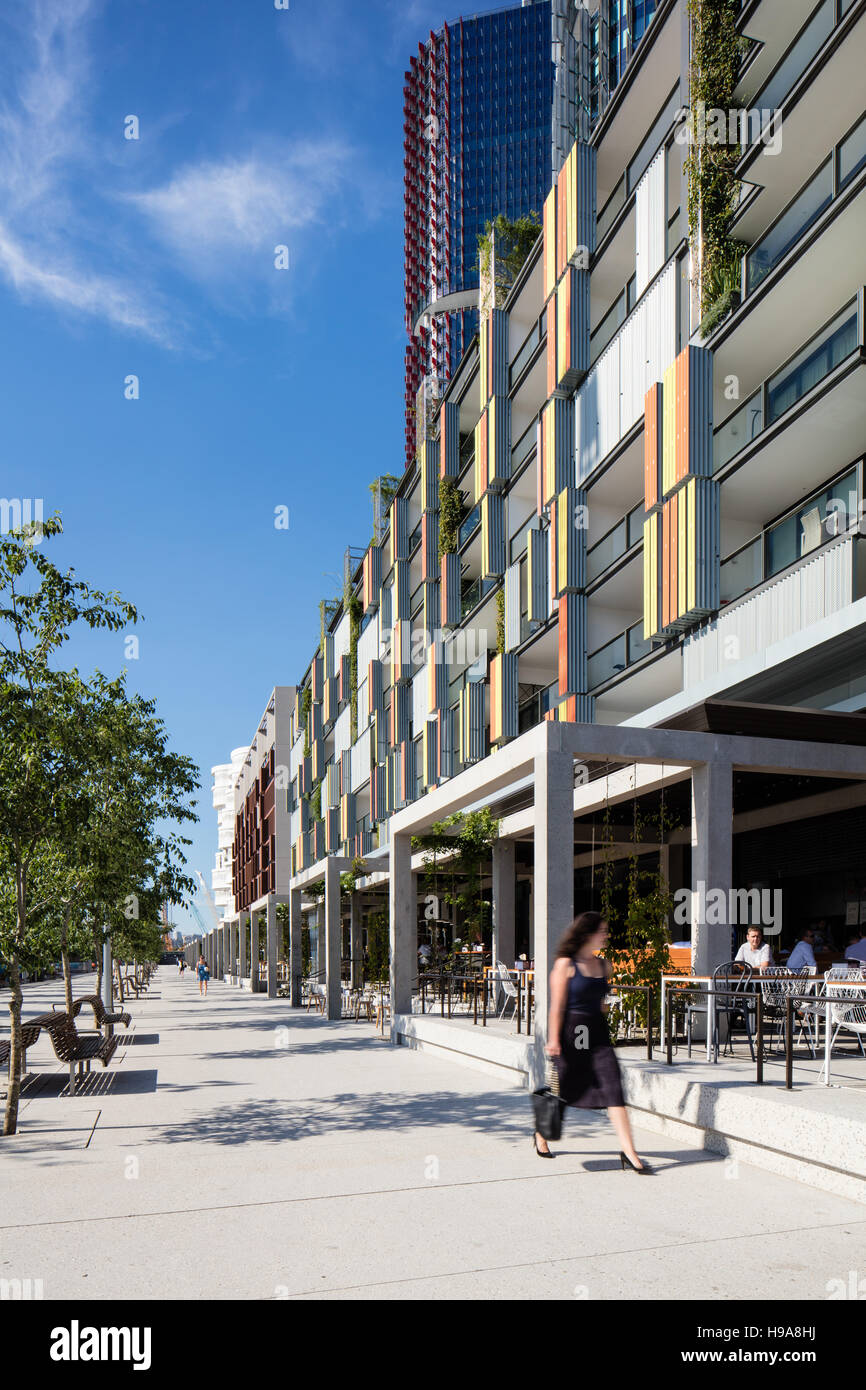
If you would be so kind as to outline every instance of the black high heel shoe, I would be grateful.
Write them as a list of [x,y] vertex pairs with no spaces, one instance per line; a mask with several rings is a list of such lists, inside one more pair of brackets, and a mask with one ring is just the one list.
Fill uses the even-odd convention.
[[636,1173],[641,1174],[652,1174],[654,1171],[651,1165],[644,1163],[638,1168],[628,1159],[624,1152],[620,1152],[621,1168],[623,1171],[627,1168]]
[[536,1136],[534,1132],[533,1137],[533,1142],[535,1149],[537,1155],[544,1159],[551,1159],[555,1156],[550,1151],[544,1152],[538,1148]]

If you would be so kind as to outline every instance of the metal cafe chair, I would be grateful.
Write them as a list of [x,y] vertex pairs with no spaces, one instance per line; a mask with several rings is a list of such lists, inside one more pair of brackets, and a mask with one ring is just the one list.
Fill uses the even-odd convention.
[[859,989],[849,975],[846,982],[836,981],[828,983],[827,998],[830,1010],[831,1050],[840,1032],[853,1033],[857,1038],[862,1056],[866,1056],[864,1041],[866,1034],[866,990],[862,986],[862,973],[860,977],[861,985]]
[[708,1025],[712,1030],[712,1042],[715,1062],[719,1060],[719,1017],[724,1016],[728,1022],[725,1055],[730,1043],[732,1052],[733,1036],[737,1022],[742,1019],[753,1062],[754,1053],[752,1019],[749,997],[753,975],[753,968],[747,962],[728,962],[717,967],[713,972],[713,993],[698,1001],[691,999],[685,1006],[685,1014],[688,1056],[691,1056],[693,1022],[695,1017],[707,1014],[712,1007],[712,1016]]
[[[807,991],[801,981],[815,975],[816,967],[806,966],[792,972],[786,966],[767,966],[760,978],[759,986],[763,996],[764,1018],[770,1028],[770,1044],[776,1031],[781,1032],[784,1027],[786,1015],[786,998],[791,995],[797,996]],[[798,1003],[796,1007],[798,1013],[799,1031],[798,1037],[806,1033],[809,1048],[812,1056],[816,1056],[810,1016]]]

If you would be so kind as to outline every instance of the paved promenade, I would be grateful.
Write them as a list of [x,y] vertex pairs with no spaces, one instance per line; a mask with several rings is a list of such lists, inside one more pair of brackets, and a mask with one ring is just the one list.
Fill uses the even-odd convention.
[[[368,1023],[336,1025],[215,983],[205,1003],[191,977],[162,967],[147,998],[129,1006],[136,1022],[107,1073],[97,1070],[74,1099],[61,1094],[66,1081],[43,1038],[30,1057],[39,1078],[22,1107],[20,1136],[0,1142],[0,1278],[43,1279],[46,1298],[441,1299],[628,1299],[827,1298],[827,1282],[865,1269],[866,1211],[863,1206],[638,1130],[637,1146],[660,1170],[652,1179],[621,1173],[611,1130],[604,1115],[571,1116],[555,1162],[541,1162],[532,1151],[529,1098],[471,1070],[387,1044]],[[24,1010],[31,1016],[61,1000],[60,984],[29,987]],[[75,993],[86,993],[92,981],[78,980]]]

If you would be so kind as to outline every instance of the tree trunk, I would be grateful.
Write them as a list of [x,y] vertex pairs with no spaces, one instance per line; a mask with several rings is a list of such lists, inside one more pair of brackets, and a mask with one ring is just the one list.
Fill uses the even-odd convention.
[[10,1014],[11,1052],[9,1066],[9,1080],[4,1119],[3,1136],[16,1135],[21,1082],[21,1019],[23,996],[20,979],[19,958],[17,952],[13,950],[9,964],[10,994],[9,1010]]
[[96,958],[97,978],[96,994],[101,997],[102,993],[103,973],[103,944],[101,934],[94,933],[94,953]]
[[66,1010],[70,1017],[73,1005],[71,967],[68,945],[69,926],[72,909],[70,905],[64,913],[61,934],[61,957],[65,991],[65,998]]

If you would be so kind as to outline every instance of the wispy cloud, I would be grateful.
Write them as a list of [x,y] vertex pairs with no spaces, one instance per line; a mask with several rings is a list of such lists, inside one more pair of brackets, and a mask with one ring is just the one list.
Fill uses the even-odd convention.
[[191,267],[203,267],[218,258],[271,248],[289,234],[337,218],[341,195],[352,167],[352,153],[342,142],[322,140],[299,144],[294,142],[277,151],[191,165],[180,170],[163,186],[127,197],[150,221],[156,236]]
[[0,107],[0,275],[24,299],[97,318],[169,346],[172,338],[162,309],[110,268],[95,270],[73,249],[77,236],[83,232],[82,217],[73,180],[86,177],[90,151],[79,104],[91,73],[86,31],[101,6],[96,0],[10,0],[3,14],[7,55]]

